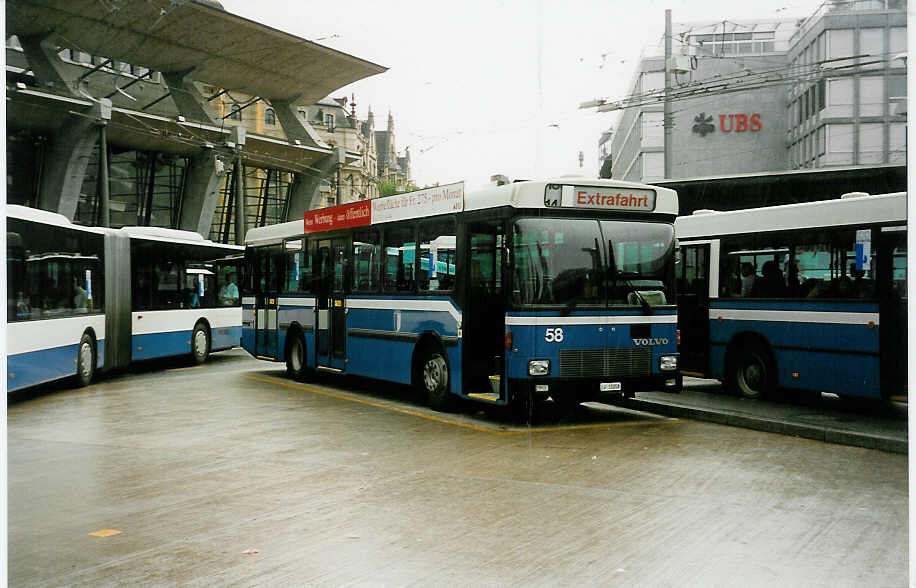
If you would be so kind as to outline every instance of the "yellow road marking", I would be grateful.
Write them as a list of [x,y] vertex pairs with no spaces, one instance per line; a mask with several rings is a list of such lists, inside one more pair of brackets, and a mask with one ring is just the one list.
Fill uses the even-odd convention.
[[173,371],[180,371],[193,370],[200,369],[204,367],[203,365],[199,365],[197,366],[193,366],[178,368],[172,368],[165,370],[170,372]]
[[631,421],[619,423],[602,423],[547,427],[533,427],[515,430],[506,430],[487,427],[465,422],[450,418],[365,399],[349,394],[339,393],[304,384],[286,381],[272,377],[265,377],[252,374],[243,374],[247,378],[266,383],[302,390],[329,397],[365,405],[441,423],[495,435],[517,435],[534,432],[547,432],[575,430],[613,428],[642,425],[666,424],[679,421],[674,418],[661,419],[656,421]]
[[97,537],[107,537],[119,534],[121,534],[121,531],[113,529],[103,529],[93,532],[89,533],[89,535]]

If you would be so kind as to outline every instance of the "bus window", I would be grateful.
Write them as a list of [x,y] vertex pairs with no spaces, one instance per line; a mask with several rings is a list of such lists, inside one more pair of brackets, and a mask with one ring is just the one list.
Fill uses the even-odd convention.
[[419,262],[417,277],[421,290],[430,291],[447,291],[454,288],[456,239],[455,224],[453,219],[446,219],[432,223],[426,223],[421,226],[420,237]]
[[32,223],[27,231],[25,221],[10,219],[8,225],[8,321],[46,318],[102,311],[104,301],[104,281],[100,271],[103,249],[101,237],[68,229]]
[[359,292],[378,292],[378,280],[380,265],[380,241],[378,231],[370,230],[355,233],[353,239],[353,255],[354,265],[352,289]]
[[409,226],[393,227],[386,230],[384,243],[385,251],[385,260],[383,286],[384,292],[413,292],[415,287],[415,268],[416,246],[415,235],[413,227]]
[[308,242],[302,239],[298,239],[285,242],[284,247],[287,269],[282,279],[282,292],[304,294],[310,292],[312,287],[312,256],[308,249]]

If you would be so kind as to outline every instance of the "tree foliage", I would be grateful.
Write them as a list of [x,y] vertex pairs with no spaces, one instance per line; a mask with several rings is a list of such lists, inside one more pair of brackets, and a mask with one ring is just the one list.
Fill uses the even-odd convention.
[[393,182],[382,181],[378,183],[379,191],[379,196],[381,197],[419,190],[420,188],[413,184],[409,184],[405,187],[400,186]]

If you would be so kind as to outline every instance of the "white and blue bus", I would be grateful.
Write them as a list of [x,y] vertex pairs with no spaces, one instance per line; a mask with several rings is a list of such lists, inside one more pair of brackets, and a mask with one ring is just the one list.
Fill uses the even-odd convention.
[[700,210],[675,222],[680,252],[678,267],[678,309],[682,342],[682,369],[689,375],[703,375],[722,380],[732,391],[754,399],[778,390],[791,390],[805,394],[827,392],[850,398],[883,399],[903,393],[906,383],[906,193],[872,195],[853,193],[833,200],[722,212]]
[[608,393],[631,395],[641,389],[679,389],[674,272],[674,223],[678,198],[672,190],[624,182],[570,178],[545,181],[523,181],[465,193],[463,182],[308,212],[302,220],[249,230],[243,284],[243,347],[257,358],[286,362],[291,376],[302,379],[317,370],[357,375],[417,386],[435,409],[448,410],[459,397],[501,406],[549,398],[566,407]]
[[122,368],[137,360],[189,354],[196,362],[204,362],[210,352],[239,345],[241,334],[241,310],[236,275],[244,247],[213,243],[192,232],[145,227],[127,227],[117,230],[73,225],[63,215],[9,204],[7,208],[7,392],[71,376],[78,385],[88,385],[96,370]]

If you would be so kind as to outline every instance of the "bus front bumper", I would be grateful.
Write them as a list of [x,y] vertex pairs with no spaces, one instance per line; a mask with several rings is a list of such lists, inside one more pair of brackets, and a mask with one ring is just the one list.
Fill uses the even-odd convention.
[[583,402],[621,396],[631,397],[638,391],[661,391],[675,393],[682,391],[683,377],[676,372],[611,381],[601,381],[593,379],[567,378],[547,378],[509,379],[510,397],[528,393],[535,398],[544,399],[548,397],[568,399],[574,399],[578,402]]

